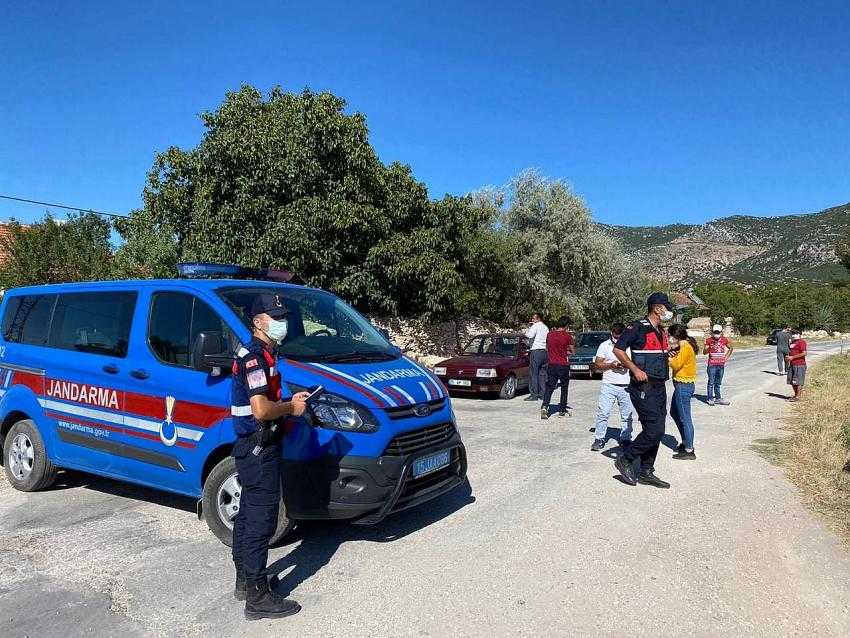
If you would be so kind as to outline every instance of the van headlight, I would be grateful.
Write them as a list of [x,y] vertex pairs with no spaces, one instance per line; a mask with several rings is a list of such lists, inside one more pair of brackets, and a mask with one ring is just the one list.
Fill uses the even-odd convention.
[[368,410],[338,395],[330,393],[324,393],[315,400],[311,402],[310,407],[315,420],[319,426],[330,429],[353,432],[375,432],[379,427]]
[[483,369],[476,369],[476,377],[492,378],[496,377],[497,373],[495,369],[489,368]]
[[445,376],[447,371],[446,367],[434,367],[433,370],[434,374],[438,376]]

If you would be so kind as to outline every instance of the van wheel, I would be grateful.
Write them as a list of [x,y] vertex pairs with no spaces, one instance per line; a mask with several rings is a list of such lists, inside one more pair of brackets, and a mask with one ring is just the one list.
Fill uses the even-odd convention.
[[[209,528],[216,537],[227,546],[232,546],[233,522],[239,509],[241,490],[234,458],[229,456],[218,463],[209,474],[204,485],[202,511]],[[282,496],[281,498],[277,528],[270,541],[270,545],[274,545],[290,532],[294,526],[294,521],[288,518]]]
[[5,455],[4,464],[5,473],[12,486],[20,491],[29,492],[38,491],[50,486],[54,483],[59,469],[48,459],[43,441],[35,424],[32,420],[27,419],[16,422],[10,429],[5,439],[3,449]]
[[503,383],[499,393],[500,398],[507,400],[513,399],[516,395],[517,389],[517,380],[515,375],[511,374],[510,373]]

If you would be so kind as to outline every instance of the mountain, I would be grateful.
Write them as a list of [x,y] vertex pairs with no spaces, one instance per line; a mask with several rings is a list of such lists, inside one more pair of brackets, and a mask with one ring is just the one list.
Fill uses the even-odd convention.
[[837,239],[850,233],[850,203],[816,213],[762,217],[738,215],[722,218],[703,224],[676,224],[655,227],[603,226],[604,230],[620,242],[629,256],[655,278],[678,285],[691,285],[709,281],[720,281],[750,284],[797,281],[823,282],[848,279],[848,274],[838,261],[834,250]]

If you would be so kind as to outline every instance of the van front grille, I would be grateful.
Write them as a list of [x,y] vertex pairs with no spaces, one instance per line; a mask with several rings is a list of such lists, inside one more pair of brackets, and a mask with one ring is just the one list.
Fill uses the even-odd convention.
[[383,453],[388,456],[406,456],[445,442],[451,439],[456,431],[453,423],[443,423],[400,434],[393,438]]

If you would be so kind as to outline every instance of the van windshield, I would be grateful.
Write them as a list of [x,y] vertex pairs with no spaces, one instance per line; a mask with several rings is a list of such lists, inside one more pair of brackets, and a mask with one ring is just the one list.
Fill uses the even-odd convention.
[[366,318],[336,296],[320,290],[267,285],[259,285],[250,287],[230,287],[218,289],[217,293],[233,310],[246,326],[251,328],[250,307],[257,294],[273,292],[281,296],[288,311],[288,330],[286,338],[278,348],[278,353],[284,357],[301,361],[350,362],[386,361],[398,358],[400,353]]

